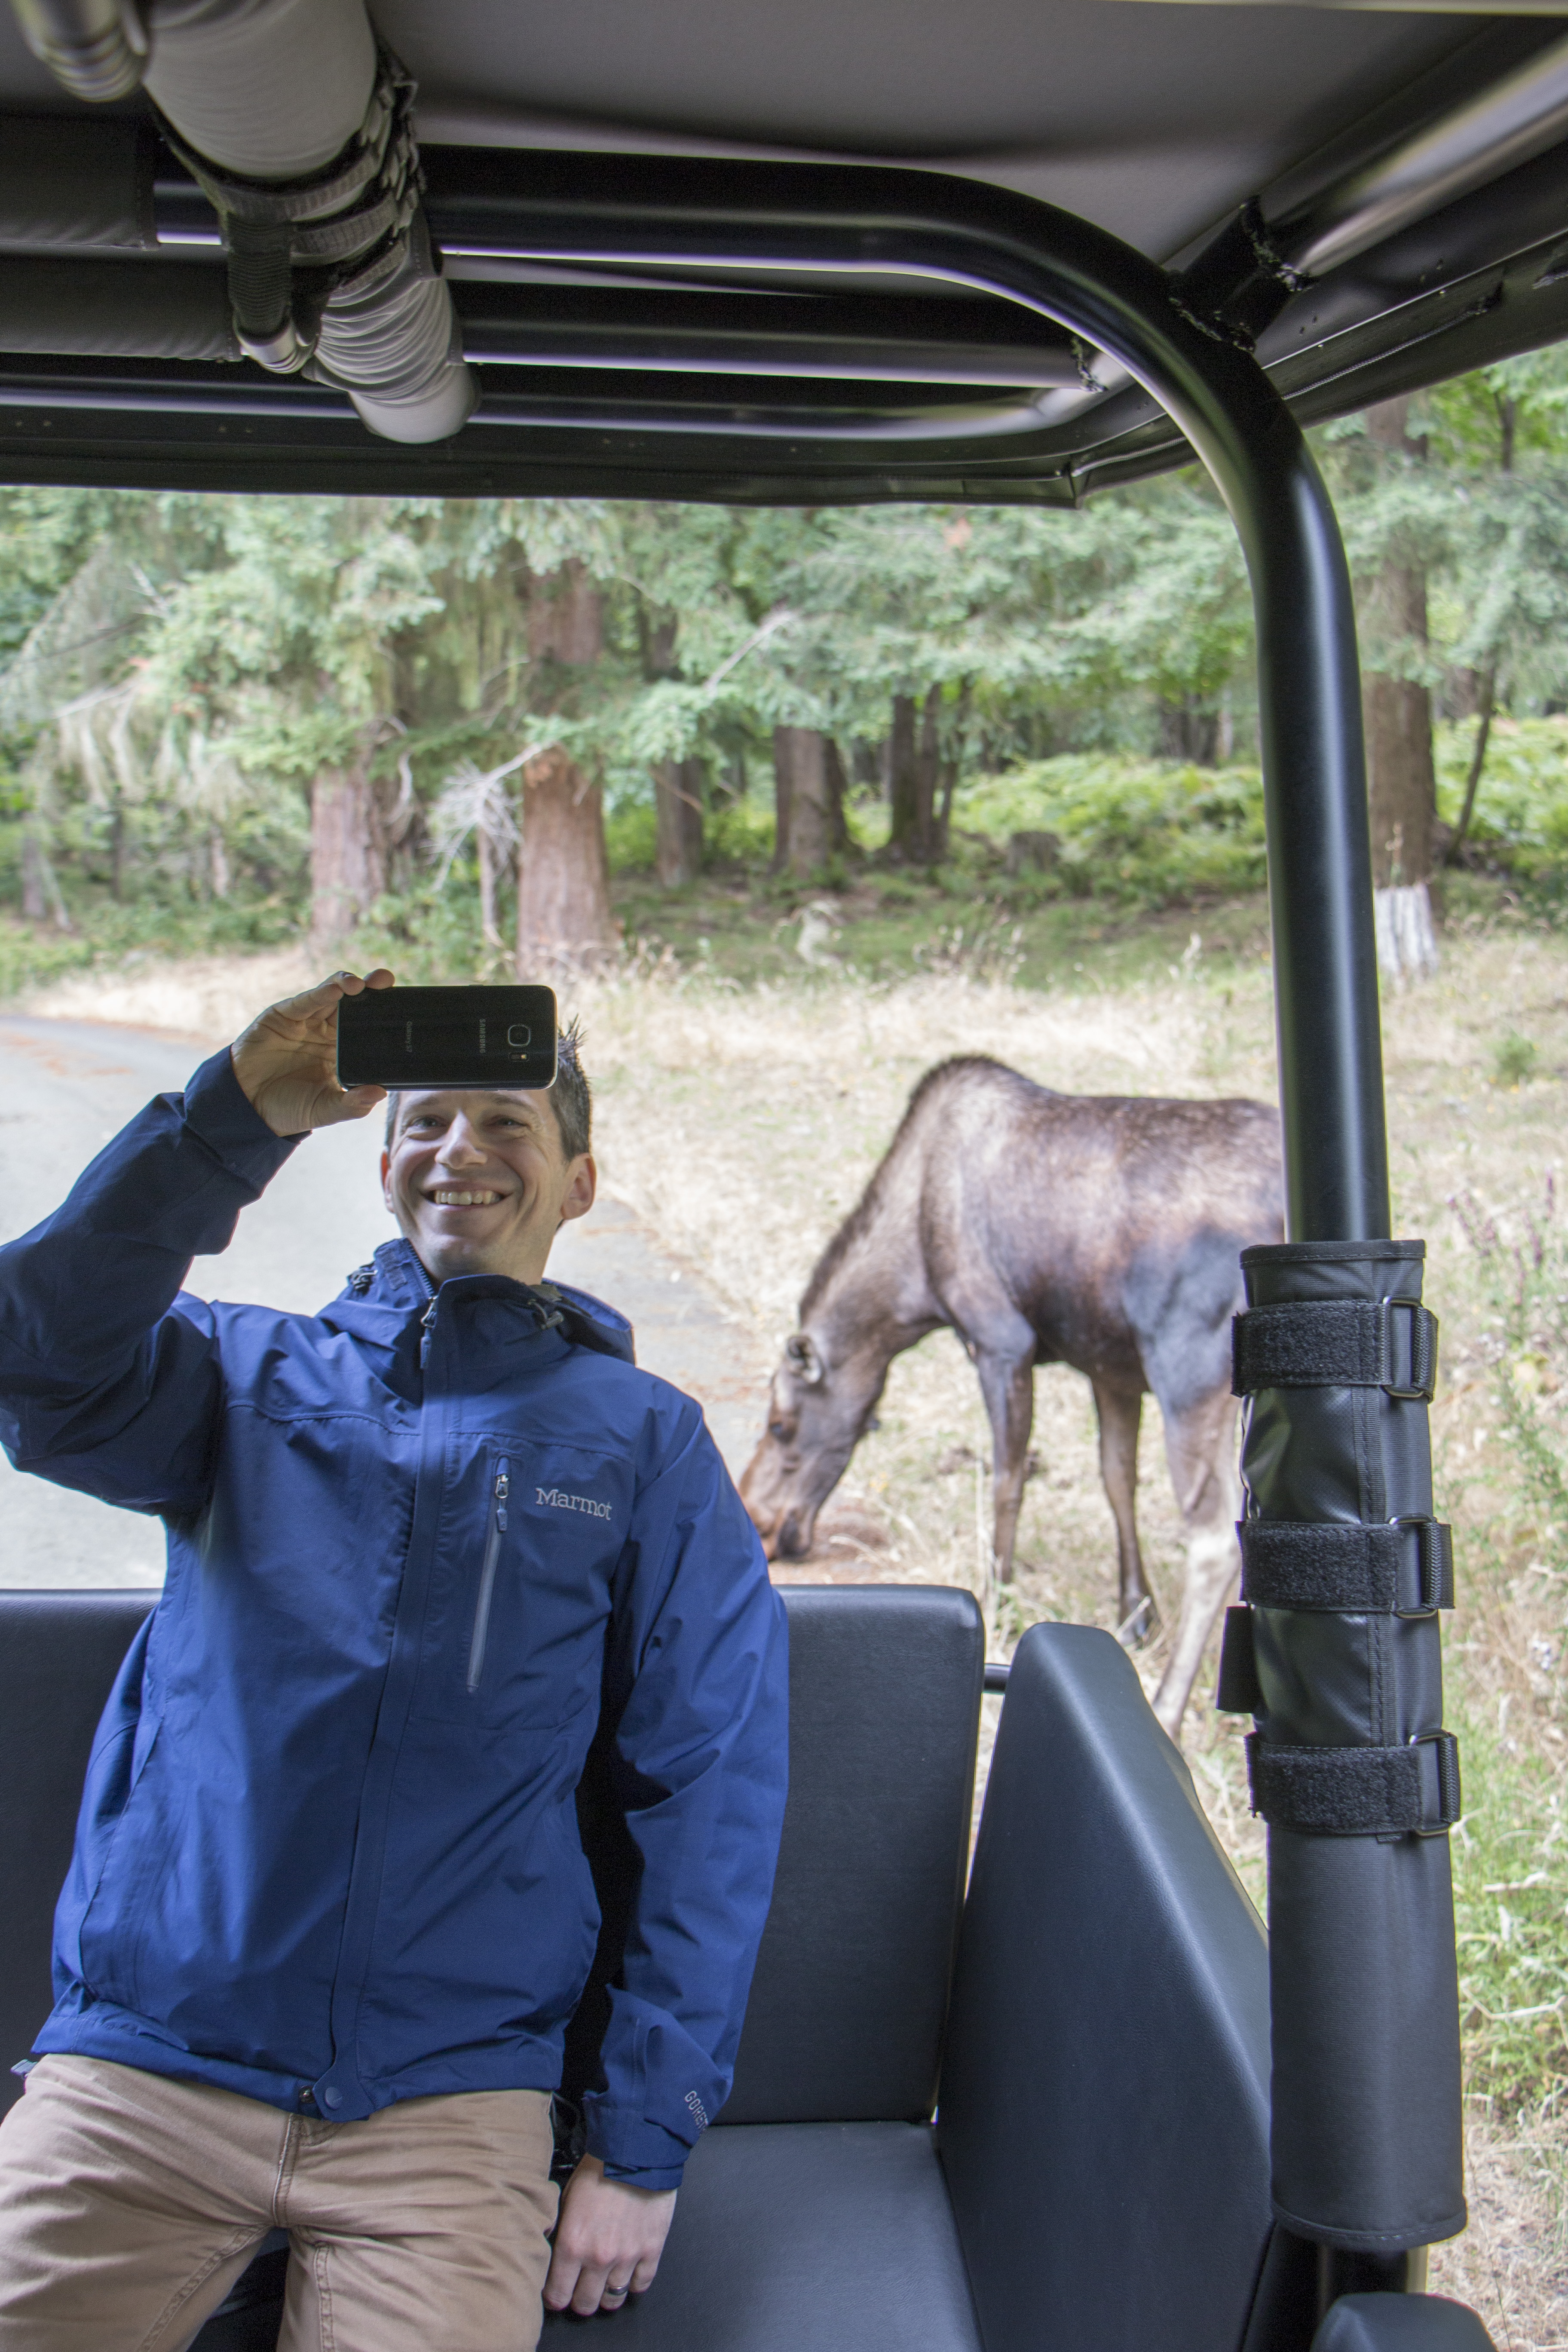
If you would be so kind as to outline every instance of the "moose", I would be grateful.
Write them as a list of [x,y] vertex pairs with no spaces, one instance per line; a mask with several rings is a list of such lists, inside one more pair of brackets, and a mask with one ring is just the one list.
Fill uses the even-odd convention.
[[1028,1456],[1036,1364],[1063,1361],[1089,1379],[1098,1414],[1100,1471],[1117,1530],[1121,1638],[1142,1643],[1159,1622],[1140,1551],[1134,1507],[1142,1394],[1152,1391],[1163,1412],[1167,1463],[1184,1527],[1187,1570],[1179,1617],[1153,1706],[1165,1729],[1175,1736],[1214,1622],[1239,1565],[1235,1527],[1240,1502],[1230,1378],[1230,1319],[1241,1305],[1240,1249],[1283,1234],[1279,1115],[1257,1101],[1071,1096],[1055,1092],[986,1056],[960,1056],[931,1068],[915,1087],[892,1144],[814,1270],[771,1387],[766,1430],[742,1479],[741,1493],[771,1559],[807,1555],[817,1516],[873,1418],[892,1359],[940,1327],[954,1328],[976,1369],[994,1437],[994,1567],[1009,1579]]

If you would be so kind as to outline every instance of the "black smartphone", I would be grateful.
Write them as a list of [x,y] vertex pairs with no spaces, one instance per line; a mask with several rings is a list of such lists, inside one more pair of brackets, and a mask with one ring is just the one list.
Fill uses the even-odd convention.
[[367,988],[339,1003],[336,1075],[344,1087],[375,1084],[388,1089],[443,1087],[549,1087],[555,1079],[557,1064],[557,1006],[553,991],[543,985]]

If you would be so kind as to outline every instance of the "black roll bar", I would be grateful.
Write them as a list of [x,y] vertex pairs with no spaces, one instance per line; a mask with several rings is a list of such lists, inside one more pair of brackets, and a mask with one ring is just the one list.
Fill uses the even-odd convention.
[[[1253,359],[1217,320],[1188,307],[1163,269],[1096,228],[1028,198],[956,177],[889,170],[536,154],[489,158],[487,222],[504,210],[514,251],[543,259],[681,263],[934,278],[1023,306],[1111,354],[1164,408],[1208,468],[1232,514],[1247,559],[1255,600],[1289,1232],[1294,1244],[1376,1243],[1389,1234],[1389,1204],[1359,678],[1350,579],[1331,505],[1300,431]],[[1446,1837],[1317,1836],[1269,1832],[1273,2065],[1272,2185],[1281,2239],[1314,2266],[1322,2305],[1351,2284],[1407,2283],[1407,2252],[1462,2221],[1458,2011],[1452,1990],[1453,1906]],[[1322,1623],[1286,1609],[1270,1613],[1276,1665],[1310,1696],[1321,1656]],[[1247,2352],[1283,2347],[1300,2323],[1265,2294]],[[1434,1703],[1436,1618],[1421,1628],[1425,1704]],[[1411,2079],[1441,2086],[1409,2132]],[[1282,2252],[1268,2275],[1292,2271]]]

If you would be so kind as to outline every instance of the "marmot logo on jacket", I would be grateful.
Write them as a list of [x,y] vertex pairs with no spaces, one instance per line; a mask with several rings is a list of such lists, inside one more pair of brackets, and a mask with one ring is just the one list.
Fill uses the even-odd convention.
[[612,1515],[612,1505],[553,1488],[536,1488],[536,1504],[556,1508],[584,1513],[597,1518],[609,1519]]

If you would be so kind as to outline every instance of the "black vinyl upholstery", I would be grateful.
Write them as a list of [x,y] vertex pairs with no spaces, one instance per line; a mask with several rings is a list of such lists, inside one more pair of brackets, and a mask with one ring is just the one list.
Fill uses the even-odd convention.
[[[612,2319],[590,2321],[609,2352],[982,2352],[964,2266],[929,2126],[894,2122],[732,2126],[708,2133],[689,2165],[659,2273],[647,2294]],[[546,2321],[542,2343],[549,2352],[566,2352],[584,2323],[553,2317]]]
[[[1258,1924],[1208,1832],[1180,1757],[1153,1723],[1128,1660],[1108,1635],[1063,1626],[1037,1627],[1021,1644],[1008,1689],[942,2042],[963,1872],[983,1657],[983,1624],[970,1595],[929,1588],[789,1589],[792,1643],[792,1790],[775,1898],[761,1955],[731,2100],[692,2158],[659,2278],[643,2301],[599,2322],[625,2352],[1034,2352],[1046,2340],[1085,2352],[1237,2352],[1267,2233],[1267,1965]],[[19,2056],[48,2006],[47,1937],[94,1721],[151,1593],[0,1594],[0,2011]],[[192,2352],[271,2352],[279,2316],[280,2261],[270,2253],[255,2265]],[[571,2321],[549,2321],[546,2341],[564,2352]],[[940,2057],[942,2104],[935,2135],[927,2117]]]
[[1267,1951],[1261,1924],[1215,1841],[1179,1753],[1153,1719],[1126,1653],[1104,1632],[1053,1623],[1030,1630],[1013,1661],[966,1906],[942,2071],[938,2139],[987,2352],[1037,2352],[1043,2342],[1087,2352],[1233,2352],[1241,2342],[1270,2226],[1268,2154],[1269,2036]]
[[0,2113],[21,2095],[22,2084],[8,2070],[25,2056],[51,2006],[50,1955],[54,1906],[69,1862],[83,1779],[96,1726],[125,1652],[158,1595],[154,1589],[132,1588],[109,1591],[0,1591],[0,1921],[4,1921],[4,1958],[0,1968]]
[[1479,2315],[1468,2307],[1446,2298],[1427,2294],[1380,2294],[1342,2295],[1331,2306],[1313,2338],[1312,2352],[1493,2352],[1492,2341]]
[[969,1593],[940,1588],[786,1588],[791,1651],[791,1788],[773,1899],[754,1978],[725,2124],[925,2120],[934,2105],[942,2033],[966,1870],[984,1657],[984,1625]]

